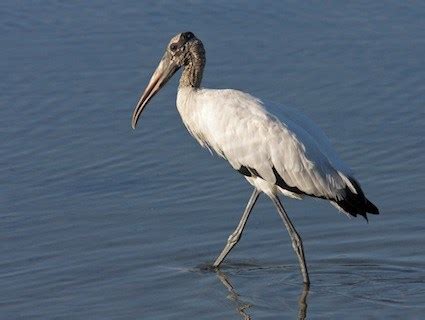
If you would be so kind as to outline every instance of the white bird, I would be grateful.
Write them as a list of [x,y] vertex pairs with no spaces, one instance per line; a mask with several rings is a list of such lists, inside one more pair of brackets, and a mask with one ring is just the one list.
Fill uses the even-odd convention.
[[[228,161],[233,168],[241,173],[254,188],[238,226],[228,239],[227,244],[213,264],[216,269],[239,240],[251,211],[260,193],[264,192],[272,200],[288,231],[292,241],[292,245],[299,260],[304,283],[310,284],[301,237],[297,232],[278,197],[279,193],[289,197],[300,199],[306,196],[325,199],[341,211],[350,216],[360,215],[367,219],[366,213],[379,214],[378,208],[366,198],[360,186],[347,166],[340,160],[323,132],[311,121],[297,111],[264,102],[244,92],[228,89],[208,89],[200,87],[205,63],[205,52],[202,42],[191,32],[184,32],[173,37],[166,48],[165,53],[136,106],[132,118],[132,127],[135,128],[141,114],[148,102],[165,84],[179,68],[183,67],[177,95],[177,108],[183,122],[190,133],[202,146],[212,150]],[[268,111],[273,109],[279,118]]]

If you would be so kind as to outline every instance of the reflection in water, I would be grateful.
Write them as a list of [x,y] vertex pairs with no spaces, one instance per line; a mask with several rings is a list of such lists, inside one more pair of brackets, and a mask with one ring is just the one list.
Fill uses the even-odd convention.
[[217,275],[222,284],[226,287],[230,294],[230,295],[227,296],[228,299],[236,303],[237,309],[236,309],[238,313],[242,316],[242,319],[247,320],[251,320],[250,314],[249,316],[246,311],[251,307],[251,305],[239,299],[239,295],[238,294],[231,283],[227,275],[221,271],[217,269]]
[[[247,320],[252,320],[251,316],[247,313],[248,309],[253,305],[245,302],[239,298],[239,295],[230,281],[228,275],[217,269],[217,275],[222,284],[225,286],[230,294],[226,297],[237,305],[236,311],[241,315],[242,319]],[[299,299],[298,306],[299,304],[298,319],[306,320],[307,312],[307,298],[309,291],[309,286],[303,283],[303,288]]]
[[302,319],[302,320],[306,319],[307,313],[307,298],[309,291],[309,285],[308,285],[304,283],[303,286],[303,288],[298,302],[299,306],[298,319]]

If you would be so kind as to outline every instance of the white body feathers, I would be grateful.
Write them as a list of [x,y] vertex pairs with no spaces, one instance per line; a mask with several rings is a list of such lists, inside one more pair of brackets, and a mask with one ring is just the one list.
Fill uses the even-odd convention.
[[[338,200],[344,197],[346,187],[354,193],[358,193],[349,178],[351,172],[337,156],[325,135],[313,122],[299,113],[287,108],[280,109],[270,104],[268,108],[279,114],[279,118],[268,112],[263,102],[248,94],[240,91],[227,89],[222,90],[204,89],[196,89],[188,87],[180,87],[177,96],[177,108],[187,129],[202,146],[214,151],[229,162],[234,169],[239,170],[243,167],[251,170],[252,176],[245,176],[249,183],[258,189],[269,195],[276,195],[278,191],[287,196],[300,199],[304,194],[331,200]],[[275,170],[289,188],[282,188],[276,185],[276,174]]]

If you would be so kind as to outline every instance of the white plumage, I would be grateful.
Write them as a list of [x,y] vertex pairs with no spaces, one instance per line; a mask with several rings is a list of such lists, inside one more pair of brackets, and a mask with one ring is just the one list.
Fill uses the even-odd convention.
[[177,35],[171,39],[166,51],[136,107],[132,119],[132,125],[134,129],[140,116],[149,101],[154,96],[179,68],[183,67],[177,98],[177,108],[187,129],[199,143],[227,160],[233,168],[243,174],[250,184],[254,186],[253,192],[236,230],[231,234],[225,247],[212,266],[218,267],[240,238],[250,213],[260,193],[266,193],[274,203],[291,237],[293,247],[300,263],[304,283],[308,284],[309,280],[302,241],[289,218],[278,197],[279,192],[286,196],[299,199],[305,196],[310,196],[329,200],[336,207],[349,215],[361,215],[367,219],[366,213],[379,214],[378,210],[364,195],[359,184],[353,177],[351,170],[340,160],[323,132],[310,120],[295,110],[262,101],[244,92],[227,89],[217,90],[200,88],[205,61],[205,52],[201,41],[190,32],[185,32]]
[[288,185],[297,188],[306,194],[319,197],[340,199],[347,185],[355,193],[355,189],[345,175],[349,171],[332,149],[325,135],[305,117],[288,109],[281,108],[282,112],[279,119],[267,111],[265,105],[258,99],[240,91],[227,89],[223,90],[203,89],[196,89],[188,87],[178,89],[177,102],[177,108],[187,129],[201,145],[213,150],[228,161],[235,170],[245,167],[255,169],[260,177],[245,177],[256,188],[269,195],[275,195],[279,191],[287,196],[300,199],[303,195],[286,190],[277,186],[273,166]]

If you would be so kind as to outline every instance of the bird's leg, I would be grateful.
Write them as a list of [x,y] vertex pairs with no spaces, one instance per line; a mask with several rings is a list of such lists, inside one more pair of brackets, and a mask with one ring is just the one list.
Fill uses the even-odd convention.
[[303,282],[308,285],[310,282],[307,267],[305,260],[305,256],[304,252],[303,245],[301,238],[297,232],[295,228],[287,214],[282,204],[277,196],[273,196],[272,199],[277,209],[279,214],[283,220],[286,227],[291,238],[292,242],[292,246],[294,250],[297,255],[300,265],[303,278]]
[[226,245],[220,254],[214,262],[213,267],[218,267],[234,246],[236,245],[240,238],[249,216],[258,198],[260,191],[255,188],[248,202],[244,212],[238,225],[234,231],[229,237]]

